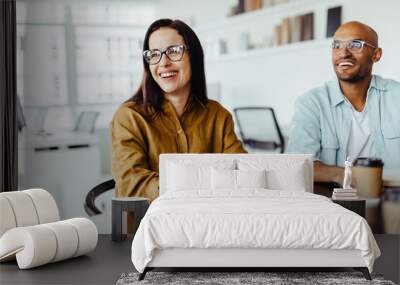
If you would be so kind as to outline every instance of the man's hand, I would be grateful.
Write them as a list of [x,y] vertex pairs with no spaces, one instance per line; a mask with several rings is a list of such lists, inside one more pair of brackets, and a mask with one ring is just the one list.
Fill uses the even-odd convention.
[[[333,182],[337,183],[342,186],[343,185],[344,173],[344,168],[342,167],[326,165],[320,161],[314,161],[314,181],[317,182]],[[353,172],[351,180],[351,187],[356,188],[357,184],[357,180],[356,177]]]
[[314,161],[314,181],[317,182],[335,182],[341,185],[343,184],[344,174],[344,168],[342,167],[334,166],[330,166],[325,164],[320,161]]

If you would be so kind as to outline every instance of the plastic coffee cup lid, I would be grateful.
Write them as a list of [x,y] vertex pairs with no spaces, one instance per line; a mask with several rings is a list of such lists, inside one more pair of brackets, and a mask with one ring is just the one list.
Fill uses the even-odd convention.
[[356,159],[354,163],[354,166],[367,167],[383,167],[384,163],[383,162],[380,158],[372,157],[360,157]]

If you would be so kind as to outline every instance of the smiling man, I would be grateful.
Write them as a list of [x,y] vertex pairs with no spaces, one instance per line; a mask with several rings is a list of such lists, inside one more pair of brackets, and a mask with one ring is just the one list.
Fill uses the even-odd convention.
[[311,153],[315,156],[314,169],[314,180],[318,182],[336,182],[341,184],[343,180],[343,164],[348,156],[352,161],[358,157],[378,157],[383,159],[386,168],[400,168],[400,114],[398,110],[400,105],[400,83],[372,74],[373,64],[379,61],[382,55],[382,50],[378,44],[378,35],[372,28],[359,22],[348,22],[339,27],[335,33],[332,45],[332,63],[337,79],[326,83],[322,86],[314,89],[299,98],[296,102],[295,113],[287,151],[299,153]]

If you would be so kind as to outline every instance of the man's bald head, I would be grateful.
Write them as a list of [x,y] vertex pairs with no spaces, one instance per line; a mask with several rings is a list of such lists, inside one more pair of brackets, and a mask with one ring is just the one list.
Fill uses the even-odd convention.
[[336,31],[333,38],[343,40],[359,39],[363,40],[376,47],[378,47],[378,35],[374,29],[373,29],[369,26],[360,22],[355,21],[351,21],[341,25]]

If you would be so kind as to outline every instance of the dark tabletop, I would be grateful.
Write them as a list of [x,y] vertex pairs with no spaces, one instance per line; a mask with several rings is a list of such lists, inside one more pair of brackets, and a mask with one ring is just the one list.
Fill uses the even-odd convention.
[[[17,284],[115,284],[122,273],[135,271],[130,258],[131,239],[123,242],[111,242],[111,235],[100,235],[97,247],[94,251],[86,256],[83,256],[26,270],[19,270],[15,261],[0,264],[0,285]],[[400,283],[400,235],[386,235],[380,234],[375,237],[382,252],[382,256],[376,260],[373,272],[383,274],[385,278],[393,281],[396,283]]]

